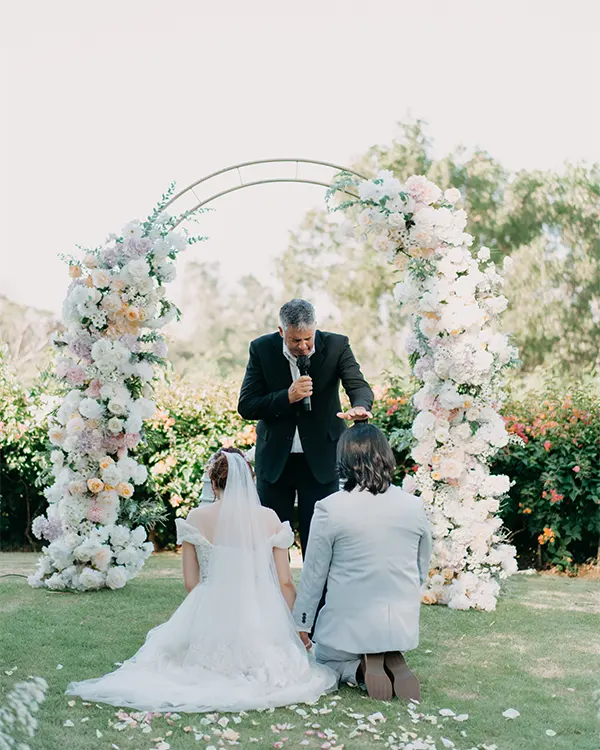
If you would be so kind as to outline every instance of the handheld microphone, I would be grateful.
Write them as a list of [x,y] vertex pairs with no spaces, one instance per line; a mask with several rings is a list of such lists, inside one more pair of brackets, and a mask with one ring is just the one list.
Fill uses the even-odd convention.
[[[305,355],[301,355],[297,357],[297,366],[302,377],[308,375],[310,364],[310,358]],[[312,411],[311,400],[311,396],[306,396],[302,401],[303,409],[308,412]]]

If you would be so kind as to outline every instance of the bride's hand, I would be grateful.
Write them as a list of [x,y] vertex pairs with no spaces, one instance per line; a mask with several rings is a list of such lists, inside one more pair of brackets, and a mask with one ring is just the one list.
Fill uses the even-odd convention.
[[299,631],[299,635],[306,649],[309,650],[312,648],[312,643],[309,636],[308,632],[303,631]]

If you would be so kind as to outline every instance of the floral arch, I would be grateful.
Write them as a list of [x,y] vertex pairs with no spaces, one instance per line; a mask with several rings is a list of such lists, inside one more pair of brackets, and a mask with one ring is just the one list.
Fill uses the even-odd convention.
[[[346,214],[340,230],[351,241],[372,244],[402,274],[394,289],[396,301],[411,314],[412,329],[407,348],[413,374],[423,385],[414,397],[413,456],[419,467],[404,482],[404,489],[421,494],[430,515],[434,538],[434,557],[423,601],[463,609],[494,610],[501,579],[516,571],[515,549],[504,541],[498,509],[510,485],[508,477],[489,474],[489,459],[509,440],[499,413],[502,371],[517,361],[517,351],[493,325],[508,303],[501,292],[503,280],[484,246],[473,254],[458,189],[442,190],[423,176],[412,176],[403,184],[390,172],[381,171],[373,180],[334,164],[298,159],[272,159],[235,165],[206,176],[176,194],[173,184],[146,221],[133,221],[82,258],[67,258],[72,279],[62,310],[66,331],[55,339],[56,373],[68,390],[52,418],[48,434],[52,447],[53,483],[44,491],[49,503],[46,515],[33,520],[33,534],[48,541],[30,583],[33,587],[80,590],[122,587],[137,574],[153,550],[142,527],[131,529],[119,521],[121,504],[133,502],[136,487],[146,482],[147,470],[135,460],[135,448],[143,438],[143,422],[156,411],[152,397],[155,368],[166,364],[167,347],[159,330],[179,314],[165,294],[166,284],[174,279],[177,255],[188,245],[204,239],[177,229],[185,220],[196,219],[207,203],[223,195],[254,185],[281,182],[305,183],[326,186],[328,208]],[[295,164],[295,175],[245,180],[241,171],[256,165]],[[202,199],[196,191],[217,178],[234,175],[238,181]],[[311,179],[298,175],[304,164],[335,171],[333,180]],[[188,207],[172,215],[173,206],[187,203]]]

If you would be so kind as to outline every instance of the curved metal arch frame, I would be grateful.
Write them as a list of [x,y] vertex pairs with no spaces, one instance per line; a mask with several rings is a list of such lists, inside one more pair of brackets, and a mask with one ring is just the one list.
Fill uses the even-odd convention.
[[[204,200],[200,201],[183,216],[174,226],[179,225],[188,215],[192,214],[210,202],[225,195],[245,188],[263,184],[288,183],[311,184],[328,188],[331,184],[320,181],[302,178],[298,178],[298,168],[300,164],[308,164],[316,166],[322,166],[333,169],[339,172],[346,172],[354,175],[362,179],[367,179],[364,175],[343,166],[327,162],[298,158],[273,158],[239,163],[214,172],[192,183],[180,191],[165,204],[165,210],[185,194],[191,192],[198,199],[194,189],[199,185],[228,172],[237,171],[240,180],[240,184],[221,191]],[[240,169],[247,167],[265,164],[296,164],[296,177],[262,179],[244,183]],[[347,194],[352,197],[358,197],[353,193],[343,190]]]

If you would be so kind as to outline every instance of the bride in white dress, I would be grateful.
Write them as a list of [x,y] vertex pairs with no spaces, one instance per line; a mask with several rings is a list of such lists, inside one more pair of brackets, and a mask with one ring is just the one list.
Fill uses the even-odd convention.
[[102,677],[69,684],[66,692],[86,700],[145,710],[195,712],[261,709],[304,702],[314,702],[323,694],[336,688],[338,678],[331,670],[316,663],[298,636],[290,613],[295,597],[287,550],[293,542],[293,534],[288,522],[282,524],[274,511],[261,507],[249,466],[241,454],[223,449],[212,460],[209,472],[218,501],[208,508],[192,510],[186,520],[177,519],[178,541],[183,543],[184,579],[189,595],[167,622],[151,630],[140,650],[117,670]]

